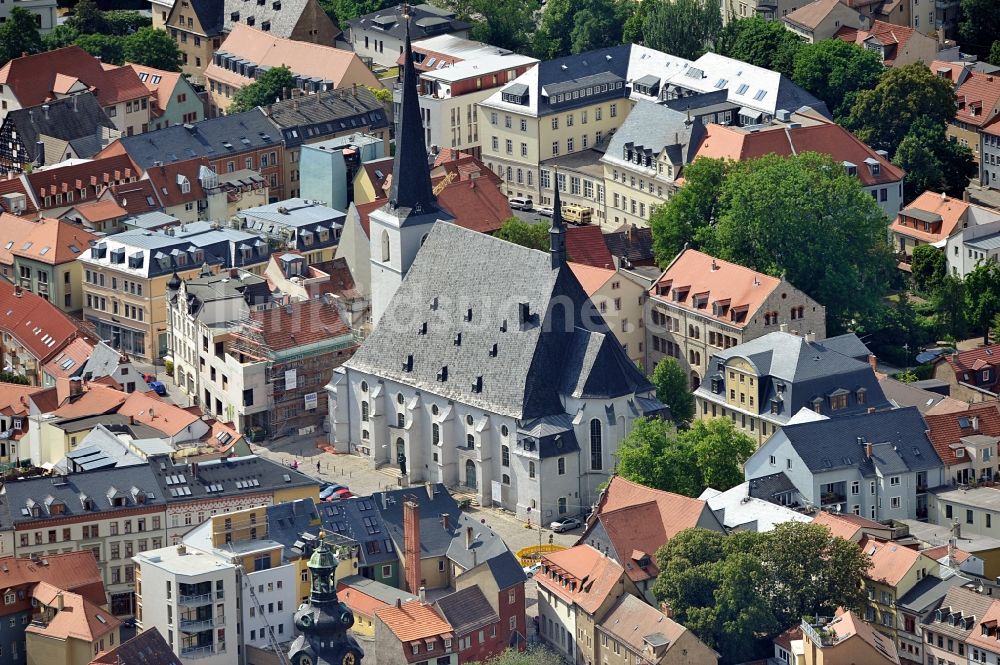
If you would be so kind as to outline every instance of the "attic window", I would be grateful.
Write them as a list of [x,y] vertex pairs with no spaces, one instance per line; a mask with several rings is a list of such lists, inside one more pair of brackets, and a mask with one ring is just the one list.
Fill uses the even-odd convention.
[[232,22],[238,22],[240,19],[240,15],[238,11],[231,13],[231,17],[230,17]]

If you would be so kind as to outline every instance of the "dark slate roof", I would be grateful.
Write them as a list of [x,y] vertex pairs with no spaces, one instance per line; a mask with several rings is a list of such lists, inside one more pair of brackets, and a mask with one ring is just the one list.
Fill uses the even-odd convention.
[[460,513],[457,518],[450,521],[457,524],[447,551],[447,555],[449,559],[465,570],[469,570],[490,559],[509,553],[509,549],[500,536],[485,524],[465,513]]
[[124,136],[119,139],[130,157],[143,169],[147,169],[157,162],[169,163],[203,157],[213,160],[254,150],[280,145],[280,136],[275,125],[271,123],[259,107],[246,112],[207,119],[191,125],[175,125],[129,137]]
[[417,214],[426,214],[437,209],[437,201],[432,189],[428,164],[428,156],[417,87],[419,81],[414,65],[410,34],[410,21],[406,21],[403,59],[402,95],[395,141],[396,150],[394,155],[393,174],[390,191],[388,195],[390,208],[395,210],[401,208],[412,210]]
[[[771,399],[779,401],[778,418],[785,421],[803,408],[812,408],[813,399],[824,399],[823,414],[837,418],[867,411],[871,408],[881,409],[890,407],[870,365],[843,355],[825,345],[823,341],[809,342],[804,337],[782,332],[773,332],[761,337],[713,354],[709,364],[708,376],[699,391],[708,391],[712,378],[721,378],[720,363],[736,357],[749,361],[759,375],[758,400],[760,412],[769,411]],[[848,392],[848,407],[832,412],[826,400],[832,393],[843,390]],[[858,391],[863,389],[865,396],[863,403],[857,400]]]
[[[411,497],[420,505],[421,553],[422,558],[446,556],[455,532],[455,523],[461,513],[458,504],[448,492],[444,484],[429,485],[434,495],[432,500],[426,487],[407,488],[380,492],[371,497],[376,501],[378,511],[398,550],[403,551],[403,500]],[[442,517],[445,513],[449,516],[449,529],[445,529],[442,524]]]
[[498,622],[500,618],[478,586],[471,586],[441,598],[435,604],[458,636],[466,635],[487,625]]
[[501,591],[525,582],[527,578],[521,565],[516,556],[508,550],[507,552],[489,559],[486,563],[490,569],[494,579]]
[[[315,504],[312,498],[306,498],[272,505],[266,507],[268,538],[283,545],[292,553],[298,556],[309,556],[316,543],[316,538],[321,527],[321,520]],[[303,537],[304,533],[312,537]]]
[[254,455],[248,455],[188,464],[176,464],[166,457],[151,458],[150,467],[159,486],[160,493],[169,502],[183,502],[201,499],[218,499],[223,497],[265,493],[271,493],[276,489],[284,489],[295,487],[319,486],[319,482],[304,474],[265,458]]
[[629,264],[637,264],[648,263],[654,261],[652,230],[648,227],[631,227],[624,225],[618,229],[605,235],[606,244],[613,257],[626,260]]
[[[346,366],[522,420],[565,413],[559,390],[572,390],[575,397],[624,395],[649,392],[653,388],[628,358],[591,303],[569,268],[552,269],[547,254],[444,222],[435,224],[380,322]],[[529,317],[522,325],[520,303],[527,303]]]
[[665,150],[673,164],[688,164],[693,160],[696,151],[706,133],[704,125],[698,118],[691,119],[686,113],[668,108],[650,101],[640,100],[629,113],[622,125],[614,134],[608,144],[604,159],[622,161],[626,150],[634,150],[651,156],[654,160]]
[[659,103],[664,107],[678,111],[689,112],[695,117],[723,111],[740,109],[739,105],[728,101],[728,90],[722,89],[709,92],[701,93],[665,100]]
[[526,450],[530,450],[529,446],[534,443],[534,451],[540,459],[563,455],[580,450],[572,420],[572,416],[564,413],[526,421],[522,422],[517,430],[517,440],[522,442]]
[[[409,7],[411,18],[413,36],[418,39],[446,33],[458,32],[469,29],[470,24],[454,18],[454,13],[426,4]],[[391,35],[402,40],[407,32],[402,12],[402,5],[395,5],[388,8],[349,20],[348,25],[353,29],[371,29]]]
[[[594,50],[541,62],[537,65],[539,90],[529,92],[538,96],[538,115],[571,110],[578,107],[589,106],[604,100],[623,98],[628,94],[629,86],[615,87],[616,82],[626,83],[632,45],[627,44]],[[569,92],[592,85],[596,83],[610,83],[608,91],[552,104],[548,95]]]
[[213,37],[218,36],[222,33],[224,16],[224,0],[199,0],[191,4],[207,37]]
[[[903,408],[784,426],[776,435],[787,439],[808,468],[816,474],[842,468],[855,467],[866,477],[873,477],[877,468],[882,475],[896,474],[938,468],[943,464],[926,434],[926,426],[920,412],[914,407]],[[866,458],[865,442],[873,444],[872,458]]]
[[947,594],[949,589],[969,583],[970,579],[957,575],[952,575],[945,579],[932,575],[927,575],[896,601],[897,605],[918,613],[928,610]]
[[748,496],[768,501],[772,501],[777,496],[789,492],[797,492],[798,490],[787,476],[783,471],[749,480]]
[[[147,466],[134,466],[83,472],[60,476],[29,479],[6,484],[2,507],[6,514],[0,520],[3,527],[21,523],[42,522],[51,519],[66,519],[78,516],[150,506],[163,506],[165,502],[163,493],[158,486],[151,468]],[[50,513],[51,505],[60,501],[64,506],[61,514]],[[39,516],[34,518],[30,512],[33,506],[39,508]],[[85,509],[84,498],[93,501],[89,509]],[[115,498],[120,499],[123,505],[116,506],[111,503]]]
[[846,333],[841,335],[828,338],[822,341],[823,346],[840,354],[858,360],[867,362],[868,358],[871,354],[870,350],[855,333]]
[[107,652],[103,652],[91,661],[91,665],[183,665],[181,661],[154,625],[137,634],[132,638]]
[[[22,161],[35,161],[38,156],[36,143],[42,135],[71,142],[80,158],[88,158],[100,151],[102,147],[97,137],[102,128],[114,130],[116,126],[107,115],[93,93],[86,92],[62,99],[54,100],[47,103],[47,111],[43,110],[42,105],[10,111],[3,122],[11,124],[16,131],[18,139],[25,148],[27,159]],[[48,160],[49,164],[62,159]]]
[[361,565],[369,566],[397,561],[400,557],[396,550],[388,529],[376,507],[376,500],[372,497],[353,497],[329,502],[323,502],[317,507],[323,526],[327,532],[347,538],[359,545],[358,555]]
[[120,364],[130,362],[127,358],[123,360],[123,354],[104,341],[100,341],[93,349],[92,353],[86,361],[78,370],[75,375],[91,380],[111,375],[115,372]]
[[384,108],[367,87],[359,86],[352,90],[343,89],[326,91],[284,100],[269,105],[266,110],[268,117],[278,127],[287,147],[294,147],[305,142],[307,135],[311,143],[319,137],[352,130],[365,131],[387,127],[389,123]]

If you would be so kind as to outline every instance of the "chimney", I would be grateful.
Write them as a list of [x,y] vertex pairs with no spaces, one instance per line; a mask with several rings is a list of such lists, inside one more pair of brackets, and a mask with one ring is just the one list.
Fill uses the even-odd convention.
[[20,298],[22,297],[22,287],[19,285],[15,285],[14,292],[15,297]]
[[877,356],[873,354],[869,354],[868,358],[868,362],[871,367],[873,371],[877,371],[878,364],[877,361]]
[[979,416],[971,416],[970,421],[971,427],[974,432],[979,432]]
[[474,538],[473,527],[466,527],[465,532],[465,545],[467,550],[471,550]]
[[433,483],[429,482],[425,482],[425,489],[430,500],[434,500],[434,487]]
[[814,343],[816,341],[816,337],[815,332],[809,332],[805,334],[805,341],[810,343]]
[[779,328],[780,332],[787,333],[788,331],[788,324],[786,323],[781,323],[780,325],[779,323]]
[[49,109],[50,109],[49,105],[45,104],[46,105],[42,105],[42,109],[44,118],[47,120],[49,119]]
[[401,607],[401,599],[397,597],[396,601],[395,602],[395,607],[398,609],[402,608]]
[[873,444],[869,442],[865,442],[865,453],[866,459],[871,459],[873,455]]
[[441,521],[442,525],[445,530],[450,530],[450,515],[447,513],[443,513],[441,516]]
[[424,586],[420,586],[419,589],[419,599],[421,604],[425,604],[426,602],[426,590]]
[[711,264],[711,271],[714,272],[718,270],[719,268],[717,261],[713,257]]
[[404,557],[405,579],[408,591],[416,594],[420,588],[421,573],[420,554],[420,507],[414,498],[407,498],[403,505]]
[[62,592],[58,592],[55,597],[55,606],[57,611],[62,611],[64,608],[64,597]]
[[957,539],[953,536],[948,539],[947,558],[947,566],[950,568],[954,568],[957,563],[955,559],[955,553],[957,545]]
[[352,93],[354,97],[357,97],[357,93],[358,87],[356,82],[352,84]]
[[197,478],[198,474],[198,463],[193,461],[190,464],[190,472],[194,478]]

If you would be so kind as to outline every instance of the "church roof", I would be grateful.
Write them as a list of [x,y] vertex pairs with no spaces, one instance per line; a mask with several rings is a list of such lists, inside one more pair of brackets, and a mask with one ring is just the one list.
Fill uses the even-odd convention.
[[351,370],[377,375],[496,413],[524,419],[564,413],[559,393],[582,397],[611,397],[653,390],[650,384],[627,357],[565,263],[553,270],[547,254],[451,224],[436,222],[376,328],[346,365]]

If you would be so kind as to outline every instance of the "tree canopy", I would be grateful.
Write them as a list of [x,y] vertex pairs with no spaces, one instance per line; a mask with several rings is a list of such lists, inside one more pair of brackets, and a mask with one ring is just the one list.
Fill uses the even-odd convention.
[[252,83],[241,88],[236,92],[227,113],[232,114],[253,109],[258,106],[266,106],[283,97],[284,91],[295,87],[294,78],[289,68],[284,66],[270,69]]
[[470,38],[503,48],[519,52],[527,51],[535,28],[535,13],[541,9],[539,0],[453,0],[447,5],[456,12],[457,17],[471,23]]
[[180,71],[182,60],[181,53],[176,43],[167,32],[149,27],[144,27],[123,38],[123,52],[126,61],[172,72]]
[[940,285],[947,272],[947,265],[945,253],[940,249],[924,243],[913,248],[911,259],[912,280],[915,288],[922,293],[931,293]]
[[485,661],[477,661],[471,665],[563,665],[563,661],[559,655],[547,647],[539,645],[535,645],[522,652],[511,649],[507,649],[500,655]]
[[963,51],[974,53],[984,58],[991,54],[991,48],[1000,35],[1000,5],[994,0],[961,0],[960,11],[961,20],[959,24],[959,34]]
[[694,497],[708,487],[723,491],[743,482],[742,465],[756,449],[756,441],[739,431],[729,419],[723,418],[695,421],[688,430],[676,434],[670,423],[657,419],[638,418],[633,424],[633,428],[619,448],[618,473],[623,477],[638,483],[663,490]]
[[100,58],[102,62],[110,64],[120,65],[124,63],[124,57],[123,42],[121,38],[113,35],[101,34],[82,34],[73,43],[91,55]]
[[0,66],[11,60],[26,54],[32,54],[41,52],[45,49],[36,23],[34,14],[20,7],[13,7],[10,12],[8,20],[0,25]]
[[874,88],[858,92],[854,103],[844,123],[863,141],[875,149],[883,149],[894,155],[898,147],[914,124],[921,119],[932,124],[944,124],[954,119],[956,108],[950,80],[934,75],[928,67],[921,62],[889,69],[883,74]]
[[500,229],[496,232],[495,237],[527,247],[544,251],[548,251],[550,246],[549,227],[544,223],[530,224],[516,217],[512,217],[503,223]]
[[934,121],[928,118],[919,118],[912,126],[899,145],[893,161],[906,171],[904,183],[907,200],[911,200],[925,191],[945,192],[952,196],[961,197],[969,182],[979,171],[970,148],[948,138],[944,123]]
[[859,91],[874,88],[886,68],[874,51],[859,48],[855,45],[838,39],[828,39],[810,44],[800,44],[794,56],[794,66],[791,75],[794,82],[825,102],[835,117],[841,118],[849,113]]
[[642,0],[638,7],[632,7],[623,32],[626,42],[639,42],[648,47],[683,58],[696,59],[715,43],[723,27],[718,3],[713,0]]
[[633,0],[548,0],[533,39],[533,52],[536,57],[545,60],[602,47],[617,45],[622,42],[623,24],[633,8]]
[[839,606],[859,611],[865,602],[863,579],[870,566],[870,558],[854,543],[831,535],[827,527],[811,523],[787,522],[766,533],[740,532],[729,536],[705,529],[688,529],[678,534],[657,552],[657,562],[660,572],[653,589],[656,598],[669,604],[677,620],[718,651],[726,662],[741,662],[755,656],[754,646],[768,641],[778,632],[810,615],[832,615]]
[[[790,157],[772,155],[740,162],[701,164],[701,158],[685,170],[686,186],[655,212],[651,220],[656,256],[661,266],[665,266],[684,242],[718,257],[776,276],[784,274],[788,280],[827,308],[828,329],[843,330],[856,317],[866,315],[879,308],[894,273],[894,263],[886,235],[886,217],[875,201],[862,189],[856,177],[847,174],[842,165],[826,155],[803,153]],[[822,242],[805,241],[822,237]],[[844,283],[857,288],[843,289]]]
[[686,373],[676,360],[670,357],[664,357],[655,367],[650,380],[656,387],[656,394],[658,399],[670,408],[672,418],[675,424],[680,427],[685,425],[693,419],[695,414],[695,404]]
[[983,331],[985,345],[989,343],[989,333],[993,320],[1000,312],[1000,266],[993,260],[978,263],[965,279],[965,290],[968,300],[968,321]]
[[779,21],[769,21],[756,16],[731,20],[721,31],[716,50],[720,54],[761,67],[774,70],[791,77],[796,55],[804,46],[802,41]]

